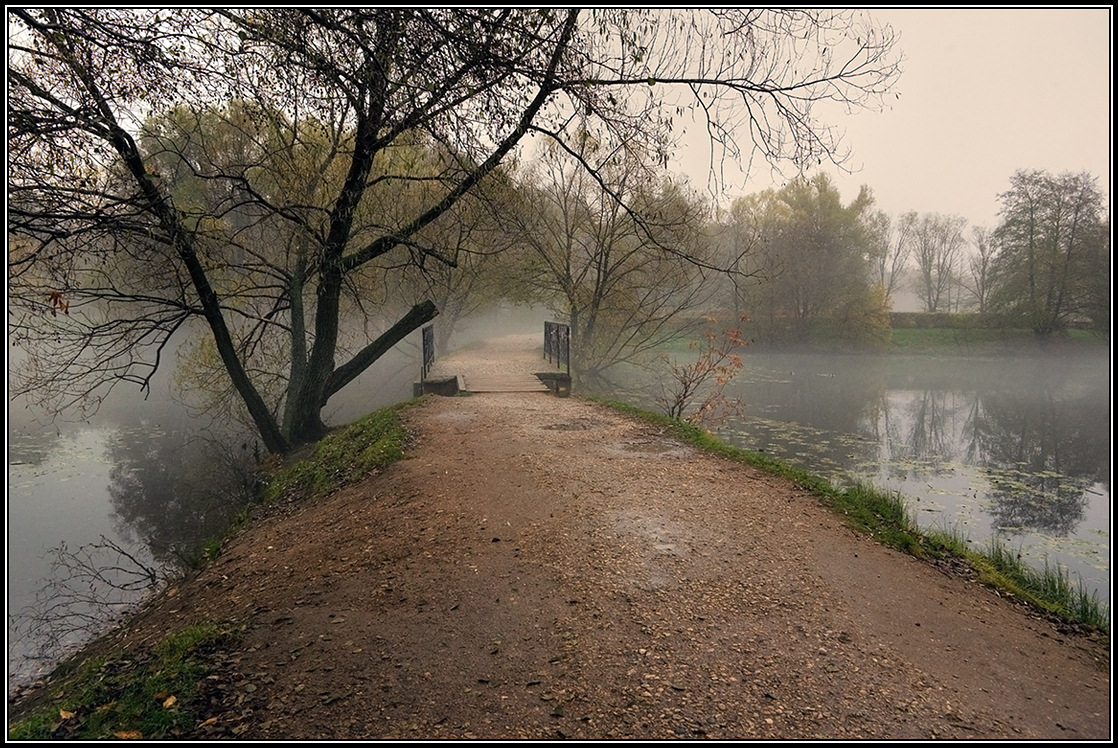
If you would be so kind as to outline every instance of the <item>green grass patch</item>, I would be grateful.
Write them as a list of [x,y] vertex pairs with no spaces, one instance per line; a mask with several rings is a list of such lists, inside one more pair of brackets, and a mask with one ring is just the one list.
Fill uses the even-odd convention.
[[1042,570],[1023,562],[1020,554],[1015,552],[997,537],[991,538],[983,552],[969,551],[965,555],[979,574],[982,582],[1011,594],[1068,621],[1084,624],[1109,634],[1110,609],[1099,600],[1097,594],[1088,595],[1082,584],[1073,584],[1067,570],[1059,566],[1052,567],[1046,562]]
[[1082,585],[1073,585],[1066,570],[1059,567],[1038,570],[1028,565],[995,539],[984,553],[970,550],[965,537],[956,531],[921,531],[902,494],[859,483],[849,487],[837,487],[825,479],[766,456],[730,446],[705,430],[684,422],[622,402],[590,397],[594,401],[663,428],[682,442],[736,461],[752,465],[787,479],[813,494],[845,519],[848,525],[884,544],[918,558],[939,559],[950,557],[964,562],[977,572],[980,582],[1013,595],[1064,620],[1097,629],[1109,636],[1110,610],[1094,596],[1088,595]]
[[324,495],[381,470],[402,457],[407,434],[399,416],[400,411],[414,404],[415,399],[378,410],[363,418],[326,436],[315,445],[309,456],[277,472],[268,480],[262,498],[265,503],[284,497],[309,498]]
[[237,640],[241,630],[207,621],[168,635],[151,652],[139,657],[130,657],[123,653],[90,659],[77,666],[50,688],[49,696],[38,702],[31,713],[13,720],[8,727],[9,740],[136,738],[155,739],[174,738],[197,723],[192,701],[209,672],[206,655]]

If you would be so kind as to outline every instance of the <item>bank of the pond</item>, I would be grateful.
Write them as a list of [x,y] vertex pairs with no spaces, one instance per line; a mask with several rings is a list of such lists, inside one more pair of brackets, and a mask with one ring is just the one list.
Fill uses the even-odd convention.
[[[807,489],[820,488],[774,464],[758,468],[693,434],[682,440],[674,425],[576,399],[511,394],[431,399],[382,419],[368,440],[356,432],[321,447],[321,460],[292,467],[283,496],[225,541],[209,567],[166,593],[68,667],[101,690],[70,685],[62,674],[9,706],[9,718],[25,719],[9,737],[458,738],[846,738],[1107,738],[1110,734],[1108,650],[1105,640],[1066,629],[973,581],[914,560],[852,532]],[[350,450],[371,457],[376,475],[363,478],[348,471]],[[188,681],[166,680],[168,650],[191,668]],[[124,705],[145,701],[161,719],[137,716]],[[389,464],[398,443],[408,458]]]
[[[1110,402],[1108,340],[1079,331],[1043,340],[1026,330],[894,329],[893,346],[885,350],[831,351],[751,346],[740,352],[744,367],[725,392],[745,405],[742,413],[730,415],[715,425],[719,436],[732,444],[792,463],[839,483],[859,482],[901,493],[926,531],[946,529],[992,558],[1021,558],[1044,588],[1110,604]],[[655,375],[633,371],[631,389],[606,392],[651,407],[660,385]],[[697,353],[682,342],[669,352],[682,364],[694,361]]]

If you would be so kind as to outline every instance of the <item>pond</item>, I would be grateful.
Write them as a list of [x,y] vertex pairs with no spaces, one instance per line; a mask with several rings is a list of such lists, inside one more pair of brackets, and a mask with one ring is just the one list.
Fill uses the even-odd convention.
[[[164,395],[146,401],[132,390],[111,401],[90,421],[51,420],[19,406],[8,411],[8,655],[9,689],[31,681],[148,596],[163,581],[200,562],[207,542],[217,540],[254,496],[255,468],[260,454],[257,440],[201,413],[188,410],[170,396],[170,387],[156,387]],[[346,423],[377,408],[411,397],[411,382],[418,370],[417,347],[410,344],[386,357],[335,397],[323,414],[328,423]]]
[[149,422],[117,423],[102,418],[97,424],[60,424],[51,430],[9,427],[8,510],[8,598],[9,686],[27,682],[63,654],[86,641],[157,588],[163,579],[197,563],[206,539],[220,537],[234,516],[251,500],[253,458],[250,449],[240,450],[198,434],[185,423]]
[[1110,596],[1110,400],[1109,359],[1104,355],[1081,358],[1039,356],[961,357],[776,354],[749,350],[731,390],[746,403],[744,418],[726,424],[719,435],[743,449],[758,451],[843,484],[858,480],[903,493],[921,526],[959,532],[979,548],[996,536],[1038,568],[1058,564],[1108,604]]

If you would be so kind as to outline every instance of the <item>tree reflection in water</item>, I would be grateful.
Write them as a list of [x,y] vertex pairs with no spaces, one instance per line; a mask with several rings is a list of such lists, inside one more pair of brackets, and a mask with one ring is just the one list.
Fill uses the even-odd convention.
[[147,423],[120,431],[109,449],[113,464],[108,491],[121,536],[148,547],[157,563],[186,568],[198,562],[204,542],[221,536],[238,513],[252,500],[255,477],[256,448],[245,441],[239,448],[229,448],[228,440],[220,441],[211,436],[193,433],[181,425],[165,430]]

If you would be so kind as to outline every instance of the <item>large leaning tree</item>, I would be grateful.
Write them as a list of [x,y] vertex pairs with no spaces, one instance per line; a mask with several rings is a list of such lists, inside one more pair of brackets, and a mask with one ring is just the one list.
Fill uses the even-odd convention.
[[[149,383],[175,332],[199,322],[268,450],[279,453],[322,434],[321,407],[396,342],[437,313],[433,303],[417,303],[374,340],[345,341],[341,332],[347,307],[378,313],[362,294],[371,264],[455,264],[455,257],[424,241],[452,212],[533,135],[572,151],[589,129],[603,143],[633,142],[666,160],[674,127],[694,116],[709,133],[715,166],[725,157],[805,166],[842,158],[835,132],[813,116],[813,103],[832,99],[857,107],[875,105],[899,73],[892,32],[853,12],[746,10],[676,11],[478,8],[107,9],[9,9],[8,90],[9,194],[9,337],[24,349],[27,363],[14,381],[16,391],[48,393],[55,407],[95,401],[119,382]],[[264,345],[283,353],[285,385],[277,401],[264,398],[251,357]]]

